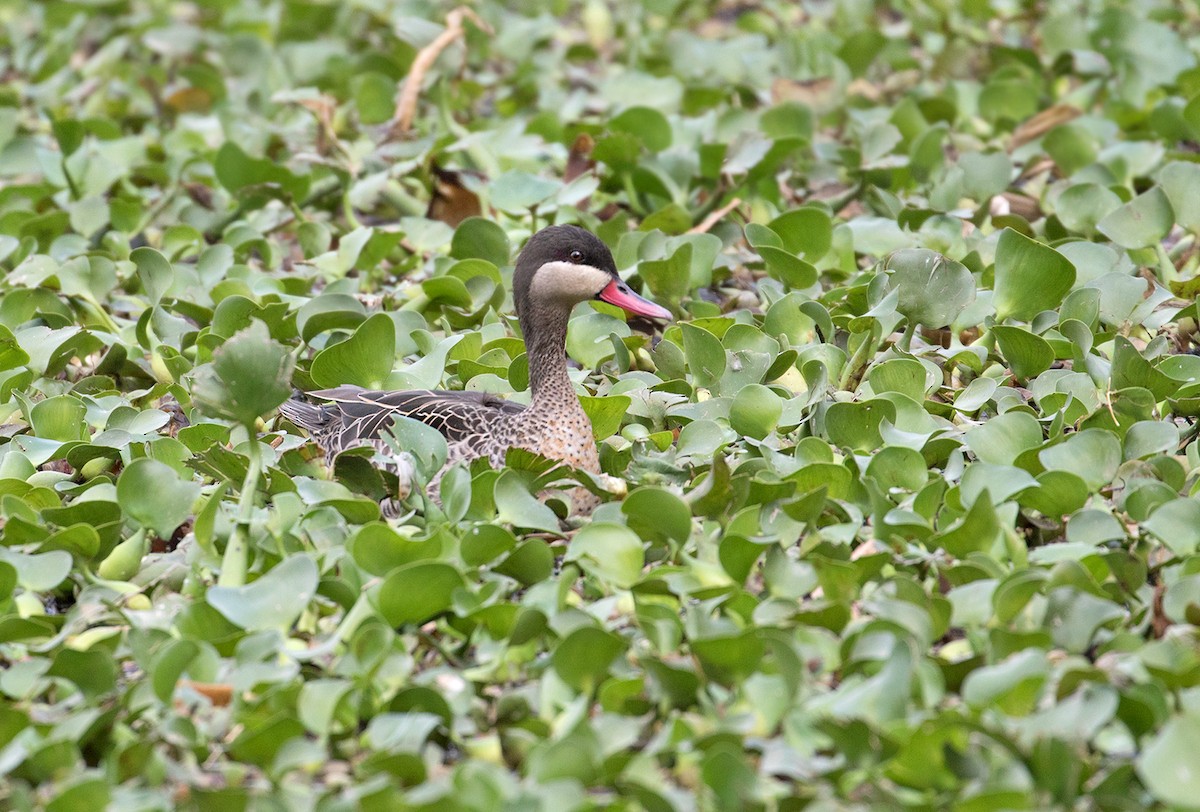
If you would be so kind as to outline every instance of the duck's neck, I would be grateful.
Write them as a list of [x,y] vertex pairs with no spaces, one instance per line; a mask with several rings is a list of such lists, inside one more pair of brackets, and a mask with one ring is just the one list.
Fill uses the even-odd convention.
[[579,408],[579,401],[569,377],[565,347],[569,311],[553,308],[546,308],[530,314],[531,318],[522,325],[526,340],[532,400],[531,409],[540,413]]

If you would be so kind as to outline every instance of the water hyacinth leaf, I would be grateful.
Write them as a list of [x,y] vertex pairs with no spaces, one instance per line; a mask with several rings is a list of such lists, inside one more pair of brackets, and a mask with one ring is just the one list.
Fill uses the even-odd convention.
[[1036,376],[1050,368],[1054,361],[1054,350],[1046,340],[1022,328],[1005,325],[998,325],[992,329],[1000,350],[1013,373],[1018,379],[1025,380]]
[[299,308],[296,317],[296,324],[302,339],[306,342],[325,331],[337,329],[354,329],[366,319],[365,309],[356,298],[345,294],[326,293],[311,299]]
[[517,539],[508,529],[494,525],[480,525],[473,528],[462,538],[460,552],[465,563],[469,566],[481,566],[491,563],[502,555],[511,551],[517,546]]
[[1155,245],[1166,235],[1176,220],[1168,197],[1161,187],[1156,186],[1107,215],[1097,225],[1097,229],[1121,247],[1131,249],[1143,248]]
[[1043,443],[1043,431],[1036,418],[1026,412],[1012,411],[995,417],[969,430],[964,437],[967,446],[981,461],[999,465],[1010,465],[1024,452]]
[[553,196],[561,187],[561,183],[517,170],[511,170],[492,181],[489,185],[490,201],[492,205],[501,210],[513,212],[522,211],[541,204]]
[[391,372],[395,361],[396,341],[394,321],[386,314],[378,312],[359,325],[353,334],[345,340],[327,347],[314,357],[310,372],[313,379],[320,386],[328,388],[346,384],[351,384],[373,389],[380,388]]
[[1123,389],[1131,387],[1140,387],[1149,390],[1156,400],[1163,400],[1176,393],[1179,388],[1179,383],[1151,365],[1133,345],[1128,339],[1118,335],[1114,340],[1111,373],[1111,384],[1114,389]]
[[1059,306],[1075,282],[1075,270],[1073,265],[1057,251],[1011,229],[1005,229],[997,242],[993,304],[995,308],[997,321],[1013,318],[1029,321],[1042,310],[1051,310]]
[[1172,551],[1178,555],[1189,555],[1200,548],[1200,501],[1193,498],[1178,498],[1158,507],[1141,526],[1158,538]]
[[997,707],[1010,714],[1023,715],[1033,710],[1040,695],[1042,687],[1049,675],[1049,667],[1042,652],[1035,650],[1027,650],[1011,656],[1003,662],[977,669],[968,676],[963,686],[963,698],[974,707]]
[[266,324],[255,319],[250,326],[231,337],[214,353],[212,362],[195,370],[192,389],[197,405],[208,413],[252,426],[256,420],[276,408],[289,397],[293,359],[288,350],[270,338]]
[[161,538],[169,538],[178,526],[184,522],[191,514],[192,505],[200,495],[200,484],[182,480],[173,468],[161,462],[148,458],[142,458],[134,461],[126,467],[117,481],[116,496],[123,512],[143,526],[152,530]]
[[606,677],[612,664],[626,649],[626,644],[619,635],[591,626],[584,626],[573,631],[560,641],[553,654],[551,662],[557,674],[568,685],[582,692],[593,690]]
[[934,536],[930,543],[944,549],[952,555],[961,558],[973,552],[986,552],[992,545],[1000,528],[999,520],[994,507],[988,498],[977,498],[965,516],[948,529]]
[[911,492],[919,490],[927,481],[928,473],[923,456],[915,450],[898,446],[891,446],[882,448],[871,460],[866,471],[866,476],[873,478],[885,493],[893,489]]
[[157,250],[147,247],[140,247],[130,253],[130,260],[134,262],[138,276],[147,299],[151,305],[157,305],[174,282],[174,272],[169,261]]
[[621,525],[597,522],[582,528],[572,539],[568,547],[565,560],[578,562],[584,571],[620,589],[629,589],[639,580],[644,564],[643,543],[631,529]]
[[447,611],[451,607],[454,592],[464,585],[462,575],[449,564],[431,561],[420,561],[402,567],[389,574],[380,585],[375,599],[382,618],[392,626],[397,628],[409,624],[420,624]]
[[871,367],[867,375],[867,379],[876,394],[895,392],[916,401],[922,400],[925,394],[927,375],[925,366],[915,359],[903,358],[894,358]]
[[1069,436],[1063,442],[1047,447],[1037,454],[1046,469],[1064,471],[1075,474],[1085,481],[1094,492],[1109,483],[1115,475],[1122,459],[1120,440],[1112,433],[1099,429],[1086,429]]
[[1063,192],[1056,200],[1057,215],[1064,225],[1072,231],[1085,234],[1091,234],[1105,217],[1122,206],[1121,200],[1114,192],[1099,184],[1083,183],[1072,186]]
[[613,333],[621,337],[630,335],[630,328],[622,321],[605,313],[596,312],[571,320],[568,328],[567,341],[567,352],[570,357],[589,367],[595,368],[614,355],[615,350],[609,338]]
[[402,415],[397,415],[392,418],[391,426],[381,435],[394,455],[409,454],[416,462],[418,469],[427,482],[445,465],[450,451],[445,436],[434,427],[419,420]]
[[233,624],[248,631],[263,630],[288,631],[315,595],[319,576],[317,565],[310,556],[299,554],[285,559],[256,580],[243,586],[233,587],[211,587],[207,594],[207,603]]
[[111,691],[116,686],[117,672],[116,665],[104,651],[97,649],[85,651],[63,648],[55,655],[53,663],[47,672],[48,675],[65,679],[75,684],[86,697],[95,699]]
[[372,575],[383,576],[400,566],[437,556],[441,545],[434,541],[414,541],[405,538],[384,523],[372,523],[362,526],[357,533],[347,541],[346,548],[356,564]]
[[1140,421],[1129,428],[1124,439],[1124,460],[1145,458],[1155,454],[1169,453],[1175,449],[1179,442],[1179,430],[1173,425],[1167,422],[1153,421]]
[[327,735],[336,728],[339,706],[352,690],[354,684],[348,679],[315,679],[304,684],[297,703],[298,717],[309,731],[319,736]]
[[624,132],[634,136],[651,152],[660,152],[671,146],[672,136],[670,124],[665,116],[658,110],[648,107],[635,106],[627,108],[608,122],[610,129],[619,132]]
[[778,424],[783,406],[781,398],[769,388],[760,384],[751,384],[740,389],[734,398],[730,408],[730,425],[733,430],[741,434],[759,439],[764,438],[773,431]]
[[896,310],[911,321],[931,328],[940,328],[953,322],[962,311],[975,300],[976,287],[974,277],[965,266],[929,249],[905,249],[891,254],[884,265],[884,270],[890,272],[889,286],[899,292]]
[[86,440],[88,436],[85,419],[86,406],[79,398],[69,395],[60,395],[37,402],[30,411],[29,421],[35,435],[41,438],[65,442]]
[[559,522],[553,511],[533,496],[516,471],[509,470],[502,473],[495,486],[494,497],[500,521],[512,525],[545,532],[559,533]]
[[632,402],[630,397],[623,395],[610,395],[606,397],[594,397],[584,396],[580,398],[584,410],[592,424],[593,434],[597,441],[604,440],[617,432]]
[[354,100],[361,120],[366,124],[380,124],[390,120],[395,110],[395,82],[385,75],[374,71],[356,76],[353,85]]
[[707,637],[693,641],[692,648],[706,675],[711,679],[723,685],[729,685],[752,674],[757,668],[765,653],[765,645],[755,630],[747,630],[738,634]]
[[691,289],[691,277],[690,270],[692,262],[693,246],[687,242],[679,246],[669,257],[659,260],[643,260],[638,265],[638,274],[644,281],[655,299],[661,301],[677,305]]
[[777,233],[781,239],[785,250],[809,262],[814,262],[824,256],[832,244],[833,227],[829,215],[820,209],[811,207],[806,207],[787,212],[774,219],[768,224],[769,228]]
[[689,370],[697,386],[711,388],[718,383],[726,368],[726,356],[725,351],[718,338],[705,329],[685,323],[680,325],[683,339],[684,354],[687,360]]
[[498,267],[508,264],[512,249],[507,235],[501,227],[491,220],[479,217],[469,217],[461,222],[456,228],[451,242],[450,255],[458,259],[480,258],[487,261]]
[[1163,601],[1163,611],[1165,615],[1178,623],[1190,623],[1194,625],[1200,620],[1200,574],[1193,574],[1179,579],[1167,588]]
[[273,160],[254,158],[248,155],[234,142],[226,142],[218,151],[213,164],[217,178],[221,185],[234,194],[246,193],[271,197],[286,196],[298,201],[307,194],[309,187],[309,176],[297,175]]
[[1200,716],[1194,710],[1172,717],[1152,738],[1137,758],[1136,765],[1138,773],[1154,797],[1163,803],[1182,808],[1194,807],[1196,802],[1196,783],[1195,754],[1200,746]]
[[7,548],[0,548],[0,561],[8,564],[15,570],[17,583],[26,590],[33,592],[45,592],[58,586],[69,576],[72,566],[72,559],[69,553],[59,550],[36,554],[28,554],[12,551]]
[[645,540],[670,539],[679,542],[685,542],[691,534],[692,522],[691,511],[683,500],[669,491],[655,487],[642,487],[632,492],[622,501],[621,510],[625,515],[627,524]]
[[506,558],[494,567],[494,571],[514,579],[522,585],[529,586],[546,580],[552,575],[555,563],[555,555],[547,543],[541,539],[531,538],[518,545]]
[[1200,165],[1191,162],[1177,161],[1166,164],[1159,175],[1160,187],[1166,195],[1173,211],[1176,223],[1194,233],[1200,230],[1200,202],[1193,193],[1200,181]]
[[868,401],[858,402],[843,402],[831,404],[825,413],[825,425],[829,441],[835,445],[865,452],[879,447],[883,442],[880,432],[880,425],[885,421],[894,424],[896,417],[896,407],[889,400],[873,399]]
[[780,248],[769,246],[760,246],[756,248],[773,277],[778,279],[790,289],[797,289],[802,290],[810,287],[818,281],[819,273],[815,266]]
[[30,356],[22,347],[8,327],[0,324],[0,372],[21,367],[30,361]]

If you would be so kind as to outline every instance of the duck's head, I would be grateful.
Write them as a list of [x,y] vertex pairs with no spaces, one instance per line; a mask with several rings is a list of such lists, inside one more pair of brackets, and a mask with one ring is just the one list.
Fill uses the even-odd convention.
[[572,225],[558,225],[544,228],[532,236],[518,257],[515,267],[513,285],[514,302],[526,336],[537,319],[536,312],[550,309],[568,312],[576,304],[592,299],[597,299],[619,307],[633,315],[655,318],[670,318],[671,312],[632,291],[618,275],[611,252],[601,240],[583,228]]

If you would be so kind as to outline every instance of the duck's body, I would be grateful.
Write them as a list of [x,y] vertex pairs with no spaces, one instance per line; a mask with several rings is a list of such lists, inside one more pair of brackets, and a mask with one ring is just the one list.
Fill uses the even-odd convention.
[[[397,414],[417,419],[439,430],[449,441],[448,465],[486,456],[493,467],[501,467],[510,448],[523,448],[592,473],[600,473],[599,459],[591,425],[569,378],[565,349],[567,324],[573,305],[597,297],[639,315],[666,319],[670,312],[633,293],[618,277],[610,251],[593,234],[574,226],[552,226],[534,234],[518,259],[514,275],[514,299],[528,354],[532,400],[528,407],[485,393],[453,391],[380,392],[349,385],[310,393],[330,403],[320,406],[292,400],[280,409],[290,421],[308,430],[328,455],[365,444],[391,454],[383,437]],[[588,513],[599,501],[591,494],[579,489],[573,494],[576,512]],[[431,489],[435,494],[439,472]]]

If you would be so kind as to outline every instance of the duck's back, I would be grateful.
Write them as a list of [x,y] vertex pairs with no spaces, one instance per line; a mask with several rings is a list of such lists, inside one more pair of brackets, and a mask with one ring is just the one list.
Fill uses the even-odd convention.
[[[483,456],[497,469],[504,465],[508,448],[523,448],[591,473],[600,473],[598,453],[590,422],[576,398],[562,400],[547,408],[529,408],[488,393],[465,391],[373,391],[350,385],[310,393],[331,402],[319,406],[300,400],[287,401],[280,410],[290,421],[307,430],[322,449],[331,456],[353,447],[371,446],[386,454],[391,453],[384,436],[398,414],[429,424],[447,438],[449,453],[447,464],[470,461]],[[576,503],[593,501],[591,494],[573,493]],[[432,488],[436,494],[440,471]]]

